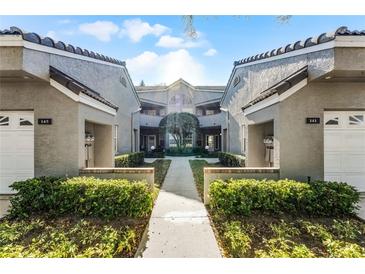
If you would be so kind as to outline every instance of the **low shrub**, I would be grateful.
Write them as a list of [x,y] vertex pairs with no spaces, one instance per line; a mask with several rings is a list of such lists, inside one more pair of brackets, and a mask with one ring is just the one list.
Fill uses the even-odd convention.
[[165,153],[162,151],[160,152],[152,151],[150,152],[145,152],[144,154],[144,158],[163,158],[165,157]]
[[239,155],[231,154],[233,153],[222,152],[218,152],[218,157],[221,164],[226,167],[241,167],[245,166],[245,162],[243,157]]
[[115,157],[115,167],[136,167],[141,166],[144,162],[144,152],[135,152],[133,153],[126,154],[120,155]]
[[148,215],[152,209],[152,196],[145,182],[133,182],[123,179],[98,179],[91,177],[76,177],[69,179],[43,177],[13,183],[12,188],[17,192],[11,199],[11,209],[10,216],[15,217],[26,217],[33,213],[40,213],[44,212],[57,215],[70,214],[74,214],[82,216],[92,216],[110,219],[110,218],[126,216],[129,217],[142,217]]
[[171,156],[192,156],[196,154],[193,152],[193,148],[180,148],[180,149],[176,147],[174,147],[166,149],[166,155]]
[[235,180],[231,179],[226,181],[218,180],[213,182],[210,186],[210,190],[211,206],[227,215],[250,215],[254,211],[258,211],[273,214],[289,213],[292,214],[305,214],[311,216],[332,216],[352,214],[357,207],[359,199],[359,194],[354,187],[344,183],[318,181],[310,183],[306,183],[289,180],[281,180],[277,181],[267,180],[243,179]]

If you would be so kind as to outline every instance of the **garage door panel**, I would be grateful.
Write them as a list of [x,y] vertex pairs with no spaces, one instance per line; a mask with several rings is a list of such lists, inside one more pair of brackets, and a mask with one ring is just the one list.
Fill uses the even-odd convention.
[[325,151],[336,151],[336,152],[345,150],[345,147],[341,146],[338,146],[338,143],[343,143],[345,142],[345,138],[343,133],[338,131],[331,131],[329,132],[325,132],[324,136],[325,144]]
[[362,131],[352,131],[345,134],[344,135],[344,140],[343,138],[344,144],[344,146],[345,150],[356,151],[361,150],[365,150],[365,136],[364,131],[360,130]]
[[13,152],[14,150],[14,133],[13,133],[9,131],[0,131],[0,137],[1,135],[0,144],[0,152],[1,154],[5,152]]
[[1,184],[0,187],[0,193],[5,194],[14,193],[11,188],[8,187],[12,184],[12,183],[16,181],[16,176],[13,174],[2,174],[0,177]]
[[345,178],[346,182],[351,182],[351,186],[352,185],[358,189],[359,191],[364,192],[365,190],[365,173],[361,173],[355,174],[353,173],[347,174],[345,172],[344,176],[344,180]]
[[[324,174],[325,180],[331,181],[346,182],[356,187],[361,191],[365,191],[365,125],[362,123],[350,124],[349,119],[350,115],[364,115],[365,111],[353,111],[349,112],[343,111],[338,112],[325,112],[324,141]],[[337,124],[332,124],[327,126],[327,121],[332,117],[339,117],[339,120]]]
[[33,112],[12,111],[7,112],[0,112],[0,116],[5,116],[9,117],[9,124],[6,128],[2,127],[0,129],[0,193],[6,194],[14,192],[9,187],[13,182],[28,179],[34,177],[34,129],[33,125],[24,126],[20,126],[20,118],[25,117],[33,124]]
[[13,153],[5,153],[1,154],[0,164],[2,173],[9,171],[14,172],[17,162],[17,155],[16,155]]
[[353,153],[343,154],[342,166],[344,171],[347,172],[357,172],[360,170],[365,170],[365,154]]

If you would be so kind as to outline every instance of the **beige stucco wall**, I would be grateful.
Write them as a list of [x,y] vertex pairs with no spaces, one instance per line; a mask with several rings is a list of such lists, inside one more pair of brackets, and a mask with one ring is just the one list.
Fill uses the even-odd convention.
[[[95,167],[113,167],[114,165],[113,155],[114,150],[113,137],[115,133],[115,126],[114,128],[115,120],[115,116],[110,114],[93,108],[89,106],[83,104],[79,104],[78,107],[79,116],[78,117],[78,129],[79,133],[78,137],[79,147],[79,168],[85,168],[85,150],[84,146],[85,142],[85,121],[90,122],[89,125],[91,124],[95,139],[94,162]],[[104,143],[105,147],[103,146],[105,150],[99,150],[99,152],[96,144]],[[102,126],[99,128],[96,126],[98,125]]]
[[0,66],[0,72],[4,71],[8,71],[21,70],[22,68],[23,55],[23,51],[21,48],[11,47],[7,47],[5,48],[1,48],[0,53],[0,61],[1,59]]
[[[52,175],[56,176],[73,175],[78,175],[78,138],[79,134],[78,125],[78,104],[67,97],[52,87],[47,83],[39,81],[20,81],[16,82],[0,82],[0,110],[34,110],[34,124],[35,176]],[[52,125],[38,125],[37,120],[40,118],[52,118]]]
[[[312,180],[319,179],[323,179],[324,173],[323,144],[324,129],[323,122],[323,114],[326,109],[365,109],[365,83],[347,82],[313,82],[285,100],[280,105],[280,113],[281,121],[279,127],[280,134],[279,138],[280,146],[280,163],[281,177],[293,178],[299,180],[307,180],[307,176],[310,176]],[[305,124],[306,117],[321,117],[321,124]]]

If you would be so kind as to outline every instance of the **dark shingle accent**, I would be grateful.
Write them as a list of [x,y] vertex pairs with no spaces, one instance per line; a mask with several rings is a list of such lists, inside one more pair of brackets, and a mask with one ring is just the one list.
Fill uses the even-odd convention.
[[302,41],[298,41],[292,44],[289,44],[284,47],[281,47],[277,49],[274,49],[265,53],[253,56],[239,60],[234,62],[234,66],[248,63],[259,60],[268,58],[286,53],[304,48],[313,46],[331,41],[335,39],[337,35],[338,36],[360,35],[363,36],[365,35],[365,30],[360,31],[356,30],[352,31],[348,30],[348,27],[343,26],[339,28],[334,32],[323,33],[317,37],[311,37],[306,39]]
[[76,94],[83,93],[104,104],[118,111],[118,107],[108,101],[104,98],[97,92],[84,85],[76,80],[57,69],[51,66],[50,69],[50,78],[62,85]]
[[305,66],[273,86],[261,92],[259,96],[258,96],[253,100],[249,102],[249,103],[242,107],[242,111],[254,105],[275,94],[279,94],[280,95],[303,80],[308,77],[308,68],[309,67]]
[[86,56],[95,59],[103,60],[103,61],[123,66],[125,66],[125,62],[112,58],[101,55],[85,49],[83,50],[79,47],[74,46],[69,44],[67,45],[61,41],[55,41],[49,37],[44,37],[44,38],[37,34],[32,32],[26,32],[17,27],[12,26],[9,31],[9,29],[0,30],[0,35],[22,35],[23,40],[34,43],[42,45],[49,47],[55,48],[76,54]]
[[49,47],[55,47],[55,43],[54,42],[51,38],[47,37],[46,37],[41,40],[41,44]]

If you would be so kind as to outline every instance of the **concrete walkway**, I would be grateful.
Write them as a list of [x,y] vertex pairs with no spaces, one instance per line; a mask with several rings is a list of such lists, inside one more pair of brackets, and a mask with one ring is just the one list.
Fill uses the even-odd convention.
[[216,258],[221,256],[217,243],[208,218],[206,209],[201,201],[195,186],[193,175],[188,160],[195,157],[171,157],[172,162],[168,171],[166,177],[155,204],[151,217],[147,234],[139,251],[138,257],[151,257],[155,258],[162,257],[174,258],[195,257],[201,257],[206,258],[211,257]]

